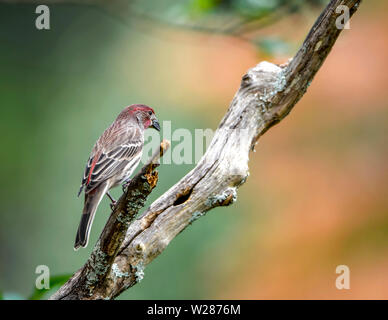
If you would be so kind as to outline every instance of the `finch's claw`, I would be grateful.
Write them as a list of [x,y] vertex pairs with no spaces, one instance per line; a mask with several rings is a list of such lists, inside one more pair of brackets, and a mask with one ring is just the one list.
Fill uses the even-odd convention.
[[122,189],[124,193],[125,192],[130,183],[131,179],[126,180],[122,185]]
[[110,203],[110,207],[112,211],[114,211],[117,204],[117,201],[113,201]]
[[111,201],[110,206],[113,212],[114,208],[115,209],[117,202],[110,194],[108,191],[106,194],[108,196]]

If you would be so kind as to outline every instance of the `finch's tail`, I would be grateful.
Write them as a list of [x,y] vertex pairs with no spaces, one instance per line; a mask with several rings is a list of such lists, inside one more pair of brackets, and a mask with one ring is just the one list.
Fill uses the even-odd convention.
[[105,183],[99,186],[87,194],[85,194],[85,201],[83,211],[78,229],[75,240],[74,249],[77,250],[81,247],[86,247],[88,243],[91,226],[93,222],[95,214],[99,204],[100,203],[108,188],[107,184]]

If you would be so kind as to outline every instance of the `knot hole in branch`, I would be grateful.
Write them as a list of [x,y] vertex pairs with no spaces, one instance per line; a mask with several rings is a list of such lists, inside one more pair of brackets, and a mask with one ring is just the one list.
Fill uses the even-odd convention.
[[178,194],[177,198],[173,204],[175,206],[185,203],[189,198],[192,193],[193,189],[194,188],[187,188],[182,192]]

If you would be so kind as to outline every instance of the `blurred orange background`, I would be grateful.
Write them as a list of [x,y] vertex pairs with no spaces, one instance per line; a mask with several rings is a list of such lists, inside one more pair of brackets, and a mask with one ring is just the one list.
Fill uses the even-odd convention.
[[[386,98],[388,78],[386,64],[388,56],[386,1],[370,0],[363,2],[350,23],[352,29],[343,32],[303,98],[286,118],[263,136],[250,156],[250,175],[246,183],[239,189],[237,202],[229,208],[217,208],[197,221],[174,240],[164,253],[148,267],[143,281],[123,294],[120,298],[203,299],[388,299],[388,147],[386,129],[388,125],[388,103]],[[88,19],[95,22],[95,16],[85,9],[82,15],[74,16],[60,29],[51,30],[54,44],[38,62],[27,61],[24,66],[13,57],[14,68],[33,73],[37,70],[46,70],[50,76],[41,78],[54,83],[50,91],[40,91],[36,104],[48,104],[46,116],[37,118],[34,138],[45,139],[39,150],[45,166],[28,175],[16,179],[15,184],[23,180],[23,185],[5,191],[12,195],[4,196],[1,220],[2,247],[1,284],[5,291],[19,292],[26,297],[35,282],[34,266],[48,263],[53,274],[74,273],[88,257],[90,249],[77,255],[72,251],[72,243],[81,210],[81,201],[74,197],[88,153],[96,138],[126,104],[140,102],[153,106],[161,120],[172,120],[175,128],[216,128],[247,70],[263,60],[282,63],[292,56],[307,34],[320,11],[305,16],[289,17],[256,33],[272,34],[285,38],[294,45],[289,52],[274,56],[262,53],[253,44],[235,37],[171,29],[143,31],[131,30],[108,19],[109,32],[94,25],[88,27]],[[152,196],[150,202],[181,178],[192,166],[176,168],[173,164],[160,169],[161,184]],[[338,290],[335,285],[337,265],[347,265],[350,269],[350,290]],[[106,220],[106,215],[100,212],[93,227],[91,244],[95,242]],[[23,188],[39,188],[39,194],[33,199],[23,199],[15,211],[15,203],[23,192]],[[104,42],[95,53],[87,51],[89,33]],[[42,127],[59,139],[61,147],[44,136]],[[9,98],[11,108],[21,108],[26,104]],[[50,119],[54,114],[60,117],[60,125],[54,125]],[[20,226],[13,212],[17,212],[27,225]],[[60,187],[53,174],[60,166]],[[26,245],[20,238],[21,233],[32,242]],[[12,81],[7,78],[8,92],[13,92]],[[37,187],[35,182],[38,176],[46,182]],[[54,79],[62,76],[68,80],[56,83]],[[12,46],[14,42],[7,38],[5,46]],[[10,112],[2,118],[9,122]],[[54,194],[51,188],[61,188]]]
[[[212,267],[213,274],[208,275],[208,261],[202,264],[202,276],[218,279],[220,287],[211,298],[231,299],[387,299],[388,295],[388,147],[387,139],[388,109],[386,94],[388,79],[386,64],[388,53],[386,10],[388,6],[387,2],[369,1],[363,3],[351,21],[351,30],[344,30],[331,53],[305,95],[288,117],[261,138],[250,161],[250,177],[239,193],[239,200],[233,209],[242,221],[239,229],[233,229],[217,248],[212,245],[206,261],[217,251],[217,266]],[[171,69],[166,90],[175,90],[174,79],[179,79],[180,92],[169,92],[173,98],[185,100],[188,94],[211,101],[217,111],[212,114],[214,127],[223,114],[244,73],[259,61],[267,60],[282,64],[288,57],[268,57],[259,53],[248,44],[240,40],[214,36],[193,35],[195,45],[184,45],[178,40],[164,53],[177,64]],[[350,266],[351,290],[339,290],[335,287],[336,267],[343,264]],[[304,21],[296,33],[300,40],[307,33],[310,25]],[[286,30],[289,19],[273,27],[279,35]],[[240,201],[250,204],[242,216],[239,211]],[[188,110],[201,115],[206,109]],[[208,279],[202,283],[214,283]]]

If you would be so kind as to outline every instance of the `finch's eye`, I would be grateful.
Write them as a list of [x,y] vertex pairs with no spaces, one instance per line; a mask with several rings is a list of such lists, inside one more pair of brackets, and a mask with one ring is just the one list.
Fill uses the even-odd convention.
[[151,117],[152,115],[152,111],[149,111],[148,113]]

